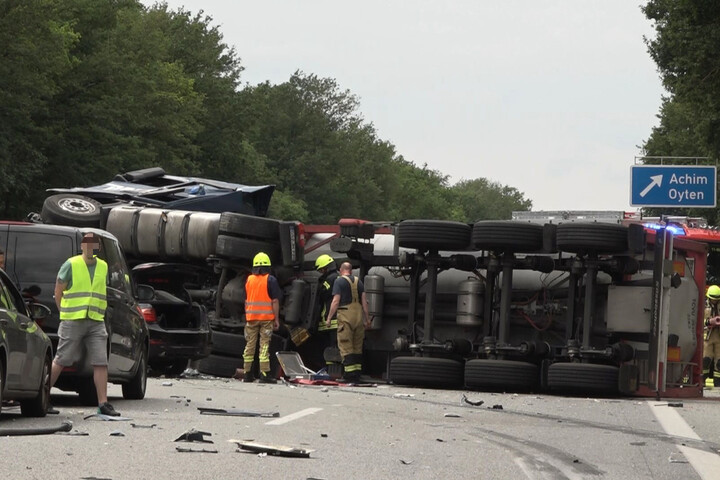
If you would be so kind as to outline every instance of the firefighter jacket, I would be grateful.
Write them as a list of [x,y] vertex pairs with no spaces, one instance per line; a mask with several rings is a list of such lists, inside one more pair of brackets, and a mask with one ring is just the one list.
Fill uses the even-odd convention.
[[246,321],[271,321],[275,319],[272,307],[272,300],[268,292],[268,280],[269,274],[259,275],[253,274],[248,276],[245,287],[246,292],[245,311]]
[[95,257],[97,262],[93,278],[90,278],[89,270],[81,254],[69,259],[72,270],[72,282],[70,288],[63,292],[60,307],[60,320],[81,320],[86,318],[97,321],[103,321],[107,305],[106,288],[106,281],[108,269],[107,263],[103,260]]

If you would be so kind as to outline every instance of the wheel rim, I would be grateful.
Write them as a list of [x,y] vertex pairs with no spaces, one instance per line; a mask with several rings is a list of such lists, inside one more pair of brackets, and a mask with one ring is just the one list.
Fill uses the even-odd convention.
[[50,392],[51,388],[50,383],[50,368],[46,362],[43,369],[42,388],[41,392],[42,398],[42,408],[46,411],[49,406]]
[[92,214],[97,211],[97,207],[92,203],[88,201],[81,198],[66,198],[58,201],[58,206],[65,211],[74,213],[79,214]]

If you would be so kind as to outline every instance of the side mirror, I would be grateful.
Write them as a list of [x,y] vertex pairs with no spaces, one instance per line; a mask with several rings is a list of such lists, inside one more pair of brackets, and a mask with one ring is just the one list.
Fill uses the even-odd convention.
[[137,299],[142,302],[150,301],[154,298],[155,294],[155,290],[152,286],[143,284],[139,284],[137,287]]
[[51,311],[46,305],[39,303],[34,302],[29,305],[30,315],[32,319],[36,321],[40,320],[40,321],[50,317]]

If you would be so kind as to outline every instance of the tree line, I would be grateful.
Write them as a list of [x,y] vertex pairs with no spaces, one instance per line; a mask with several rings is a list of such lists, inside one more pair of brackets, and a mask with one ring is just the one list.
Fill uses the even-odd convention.
[[276,188],[269,215],[313,223],[333,223],[343,216],[389,221],[413,218],[445,219],[471,222],[481,219],[510,218],[511,211],[531,209],[532,202],[516,189],[481,177],[450,185],[447,175],[404,158],[390,141],[380,139],[372,123],[361,117],[359,99],[332,79],[298,71],[281,84],[242,85],[243,68],[238,52],[224,43],[222,34],[209,16],[159,4],[147,8],[135,0],[0,0],[0,172],[5,180],[0,185],[0,208],[5,219],[18,219],[41,208],[47,188],[85,186],[108,182],[115,174],[158,165],[174,175],[195,175],[251,185],[274,184]]

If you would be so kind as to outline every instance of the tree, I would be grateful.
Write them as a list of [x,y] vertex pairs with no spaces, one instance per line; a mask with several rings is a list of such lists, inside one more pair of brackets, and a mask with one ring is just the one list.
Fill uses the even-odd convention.
[[484,178],[478,178],[473,180],[463,180],[451,187],[455,199],[461,210],[465,222],[474,222],[480,220],[501,220],[510,219],[513,211],[523,211],[532,209],[532,201],[525,199],[522,193],[513,187],[503,186],[499,183],[490,181]]

